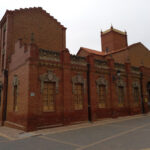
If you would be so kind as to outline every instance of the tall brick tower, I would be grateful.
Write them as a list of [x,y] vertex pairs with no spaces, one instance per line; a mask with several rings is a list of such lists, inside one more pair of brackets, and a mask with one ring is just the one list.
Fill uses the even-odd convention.
[[110,52],[118,50],[124,48],[128,46],[127,37],[127,33],[116,29],[111,26],[111,28],[103,32],[101,30],[101,39],[102,47],[102,51],[107,53]]

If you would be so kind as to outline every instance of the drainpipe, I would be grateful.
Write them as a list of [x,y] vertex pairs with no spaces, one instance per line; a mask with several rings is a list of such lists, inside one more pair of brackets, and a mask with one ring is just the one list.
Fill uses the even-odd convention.
[[91,108],[90,95],[90,72],[89,74],[90,70],[90,64],[88,62],[87,66],[88,68],[87,75],[87,85],[88,99],[88,118],[90,122],[91,120]]
[[7,107],[7,98],[8,84],[8,70],[5,69],[4,72],[4,90],[3,88],[4,92],[4,96],[2,97],[4,97],[3,102],[4,103],[3,108],[2,122],[3,126],[4,124],[5,119],[6,121]]
[[141,98],[142,110],[143,115],[145,112],[144,107],[143,94],[143,88],[142,84],[143,80],[143,73],[141,71],[140,76],[140,82],[141,94]]

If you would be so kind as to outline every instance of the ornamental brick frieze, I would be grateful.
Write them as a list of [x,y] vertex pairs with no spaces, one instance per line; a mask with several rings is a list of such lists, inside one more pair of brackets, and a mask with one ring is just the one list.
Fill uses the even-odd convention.
[[86,58],[84,57],[73,55],[71,55],[71,64],[82,65],[82,66],[86,66],[87,64]]
[[43,62],[39,62],[39,65],[42,66],[47,66],[57,68],[62,68],[62,64],[57,63],[53,63],[47,62],[41,61]]
[[96,81],[97,93],[100,94],[99,91],[100,93],[99,88],[99,86],[102,85],[104,85],[106,89],[106,93],[108,89],[108,84],[107,80],[103,77],[99,77]]
[[137,67],[133,67],[132,65],[131,70],[131,72],[134,74],[140,75],[140,69]]
[[108,61],[98,60],[94,60],[95,66],[97,68],[104,69],[108,69],[109,68],[107,62]]
[[83,72],[87,71],[87,68],[78,66],[73,66],[72,64],[71,69],[71,70],[82,71]]
[[125,72],[125,65],[124,64],[116,63],[113,65],[115,66],[115,70],[123,72]]
[[40,76],[41,84],[41,94],[43,92],[44,86],[44,82],[53,82],[57,85],[55,87],[57,88],[55,89],[56,91],[54,92],[58,93],[59,85],[59,79],[52,71],[48,70],[48,72]]
[[95,72],[99,74],[109,74],[109,70],[107,69],[101,68],[103,69],[95,68]]
[[42,60],[49,60],[59,62],[60,60],[60,53],[55,51],[42,49],[39,49],[39,58]]
[[132,75],[131,75],[133,79],[140,79],[141,75],[139,74],[132,73]]
[[76,76],[72,77],[73,91],[71,92],[75,93],[75,84],[79,84],[78,83],[83,85],[85,94],[86,92],[86,79],[82,78],[84,77],[80,75],[82,74],[78,73]]

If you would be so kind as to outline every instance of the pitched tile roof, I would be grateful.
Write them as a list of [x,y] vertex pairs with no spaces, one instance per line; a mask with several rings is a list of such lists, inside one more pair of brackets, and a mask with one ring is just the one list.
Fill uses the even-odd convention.
[[141,46],[141,44],[144,45],[140,42],[136,43],[135,43],[131,45],[130,45],[127,47],[120,49],[110,52],[106,53],[106,52],[99,51],[87,48],[81,47],[80,49],[77,54],[81,51],[80,50],[83,50],[91,54],[99,55],[102,56],[106,56],[110,54],[113,54],[127,50],[129,49],[127,48],[130,48],[134,46],[136,46],[140,44]]
[[106,55],[104,54],[106,53],[95,50],[87,48],[81,47],[80,50],[83,50],[89,53],[99,55]]

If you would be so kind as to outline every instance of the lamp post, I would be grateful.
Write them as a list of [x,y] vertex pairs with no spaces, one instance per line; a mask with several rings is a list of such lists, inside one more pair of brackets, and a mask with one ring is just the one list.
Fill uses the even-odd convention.
[[140,81],[141,95],[141,99],[142,109],[142,113],[145,113],[144,106],[143,92],[143,88],[142,84],[143,80],[143,73],[141,71],[140,76]]

